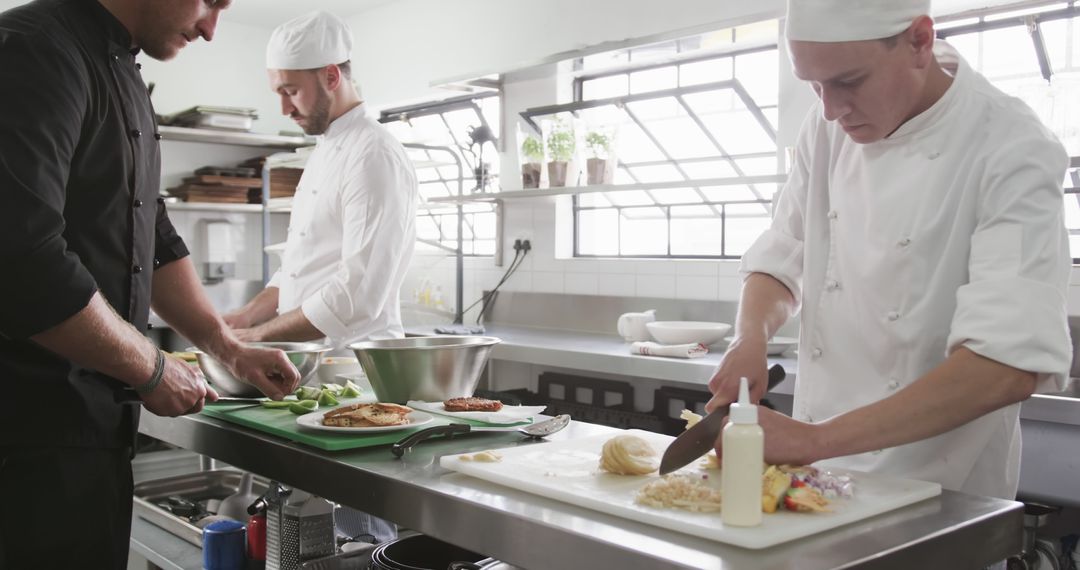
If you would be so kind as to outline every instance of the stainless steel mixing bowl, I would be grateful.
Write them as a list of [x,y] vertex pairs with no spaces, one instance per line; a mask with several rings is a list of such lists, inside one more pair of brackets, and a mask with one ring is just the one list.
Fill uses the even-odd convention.
[[363,368],[379,401],[403,404],[409,400],[440,401],[455,397],[472,396],[493,347],[500,342],[499,338],[476,336],[432,336],[364,341],[349,345]]
[[[253,342],[248,345],[284,350],[288,358],[297,369],[301,377],[301,385],[319,379],[315,373],[322,360],[322,355],[332,349],[322,344],[311,342]],[[264,395],[254,386],[233,376],[224,365],[211,356],[195,348],[186,349],[196,354],[198,363],[204,375],[211,385],[222,395],[238,397],[260,397]]]

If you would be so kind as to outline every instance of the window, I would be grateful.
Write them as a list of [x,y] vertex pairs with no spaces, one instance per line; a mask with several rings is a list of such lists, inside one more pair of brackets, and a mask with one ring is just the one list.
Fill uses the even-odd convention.
[[[499,133],[501,101],[498,92],[494,92],[383,111],[379,120],[404,144],[415,165],[422,200],[491,190],[492,180],[497,177],[498,162],[495,148],[490,144],[474,145],[470,132],[481,127],[488,127],[491,133]],[[497,229],[495,205],[488,203],[467,203],[462,206],[462,234],[464,255],[487,256],[494,255],[496,249]],[[421,244],[442,249],[456,250],[458,233],[458,206],[451,204],[422,203],[417,217],[417,237]],[[460,160],[462,179],[459,186],[458,164],[450,154]],[[484,164],[481,177],[480,161]]]
[[1065,214],[1073,263],[1080,263],[1080,153],[1080,19],[1080,8],[1069,2],[1015,12],[991,13],[974,19],[940,25],[938,34],[956,48],[970,65],[1000,89],[1025,101],[1062,142],[1073,160],[1066,180]]
[[589,133],[603,127],[612,133],[617,161],[610,190],[574,195],[574,256],[706,258],[731,259],[740,257],[770,222],[772,201],[780,179],[776,139],[778,90],[777,24],[775,20],[664,43],[586,57],[576,62],[575,102],[522,114],[542,131],[545,121],[573,122]]

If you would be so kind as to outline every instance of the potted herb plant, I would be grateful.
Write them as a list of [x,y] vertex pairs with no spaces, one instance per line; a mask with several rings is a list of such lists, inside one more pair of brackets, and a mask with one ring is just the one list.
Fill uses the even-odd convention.
[[522,182],[523,188],[539,188],[540,184],[542,166],[544,158],[544,147],[542,141],[533,135],[528,135],[522,143],[521,147],[521,151],[524,161],[522,165]]
[[603,132],[595,130],[586,133],[585,142],[591,155],[586,161],[587,177],[587,184],[591,185],[598,184],[611,184],[614,172],[614,158],[612,152],[612,136]]
[[557,121],[547,138],[547,148],[550,159],[548,166],[549,183],[551,187],[565,187],[570,162],[574,156],[576,148],[576,138],[572,125],[562,121]]

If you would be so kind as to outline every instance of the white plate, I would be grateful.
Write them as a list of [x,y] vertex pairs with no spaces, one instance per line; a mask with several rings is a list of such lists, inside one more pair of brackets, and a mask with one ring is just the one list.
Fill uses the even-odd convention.
[[433,416],[425,412],[413,411],[407,415],[409,422],[405,424],[389,426],[357,427],[350,427],[328,426],[322,424],[324,414],[333,410],[320,410],[297,417],[296,422],[300,427],[321,431],[344,433],[352,433],[365,434],[401,430],[427,424],[433,420]]
[[[767,343],[767,355],[775,356],[780,355],[789,350],[798,346],[798,338],[775,336]],[[724,341],[729,344],[733,341],[734,336],[729,336],[724,338]]]

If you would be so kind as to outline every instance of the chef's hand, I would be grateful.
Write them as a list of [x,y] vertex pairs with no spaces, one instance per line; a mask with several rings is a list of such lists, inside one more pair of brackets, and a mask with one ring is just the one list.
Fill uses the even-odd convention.
[[242,309],[238,309],[236,310],[222,315],[222,317],[225,322],[230,328],[235,330],[242,329],[247,329],[254,325],[253,319]]
[[[797,466],[808,465],[816,461],[827,458],[820,451],[820,426],[799,421],[763,406],[758,406],[758,422],[764,433],[764,462],[770,465],[788,464]],[[715,448],[717,456],[722,460],[722,437],[717,439]]]
[[756,403],[763,397],[767,389],[768,374],[767,367],[767,342],[763,340],[759,341],[742,337],[736,337],[726,350],[719,366],[709,383],[709,388],[713,395],[712,399],[706,404],[706,411],[710,412],[717,408],[737,400],[741,376],[748,378],[751,400]]
[[235,376],[244,380],[254,386],[271,399],[279,400],[296,389],[301,379],[298,371],[282,350],[236,344],[228,354],[222,355],[220,359]]
[[161,383],[148,393],[141,395],[144,408],[157,415],[173,417],[200,412],[205,401],[217,401],[218,394],[207,384],[198,369],[178,359],[166,355],[164,372]]

